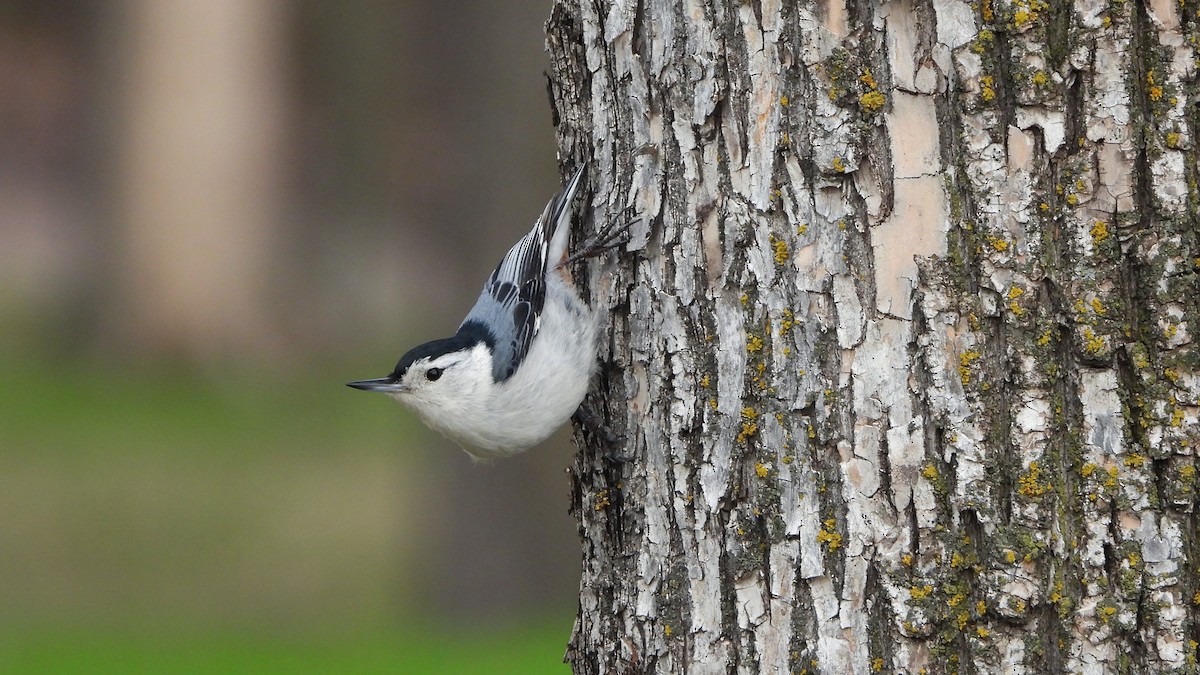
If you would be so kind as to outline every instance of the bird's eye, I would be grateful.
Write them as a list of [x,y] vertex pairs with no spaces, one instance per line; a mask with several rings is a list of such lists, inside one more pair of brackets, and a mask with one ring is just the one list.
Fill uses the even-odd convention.
[[443,372],[443,368],[431,368],[426,371],[426,376],[428,380],[432,381],[436,381],[442,376]]

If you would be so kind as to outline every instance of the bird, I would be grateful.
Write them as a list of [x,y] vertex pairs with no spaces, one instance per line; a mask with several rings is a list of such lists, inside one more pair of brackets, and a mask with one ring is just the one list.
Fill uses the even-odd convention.
[[426,425],[454,441],[476,460],[490,460],[514,455],[540,443],[570,419],[586,395],[597,360],[595,312],[580,298],[567,264],[611,245],[604,243],[573,256],[568,255],[574,200],[587,175],[586,163],[581,164],[564,187],[548,203],[530,231],[507,252],[487,280],[480,295],[453,336],[428,342],[407,350],[387,377],[349,382],[348,387],[387,394],[414,411]]

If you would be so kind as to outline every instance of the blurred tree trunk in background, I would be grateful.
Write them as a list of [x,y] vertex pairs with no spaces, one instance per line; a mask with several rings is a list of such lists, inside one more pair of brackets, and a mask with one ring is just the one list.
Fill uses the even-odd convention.
[[592,157],[593,225],[638,216],[646,219],[614,273],[591,272],[591,295],[612,314],[597,390],[584,404],[602,412],[623,442],[614,447],[585,425],[572,480],[584,554],[579,614],[568,657],[576,672],[1154,672],[1195,669],[1200,623],[1200,549],[1196,489],[1200,371],[1194,340],[1198,316],[1196,0],[1089,2],[918,0],[732,3],[692,0],[682,3],[556,3],[547,29],[561,148]]
[[111,317],[112,328],[123,340],[145,349],[201,359],[245,350],[258,351],[272,344],[272,305],[269,264],[282,212],[284,168],[286,5],[276,0],[245,2],[237,0],[132,0],[125,6],[123,89],[118,116],[123,136],[118,168],[119,193],[117,259],[120,310]]

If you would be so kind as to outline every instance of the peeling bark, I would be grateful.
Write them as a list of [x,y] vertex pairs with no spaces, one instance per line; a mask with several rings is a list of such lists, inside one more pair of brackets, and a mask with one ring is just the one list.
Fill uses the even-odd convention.
[[622,256],[581,270],[595,304],[609,311],[598,384],[584,405],[611,427],[578,426],[572,502],[584,546],[579,615],[567,656],[576,673],[643,672],[1048,672],[1195,672],[1200,623],[1200,538],[1196,518],[1196,449],[1200,442],[1200,359],[1195,342],[1200,291],[1196,135],[1200,121],[1197,1],[900,0],[805,3],[641,0],[597,3],[557,2],[547,27],[553,69],[550,86],[563,154],[590,158],[593,189],[591,224],[642,218]]

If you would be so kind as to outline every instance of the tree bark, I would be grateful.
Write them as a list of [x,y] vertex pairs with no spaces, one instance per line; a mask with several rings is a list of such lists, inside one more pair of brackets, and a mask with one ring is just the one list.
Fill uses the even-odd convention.
[[567,656],[575,672],[1015,673],[1195,672],[1200,626],[1200,538],[1196,517],[1196,448],[1200,441],[1200,362],[1194,342],[1200,290],[1200,239],[1197,234],[1197,2],[1175,1],[918,0],[791,2],[558,1],[547,26],[553,102],[562,153],[591,158],[593,197],[587,227],[642,217],[616,264],[593,264],[584,275],[596,306],[608,309],[599,378],[586,404],[610,429],[580,424],[572,503],[584,547],[579,613]]

